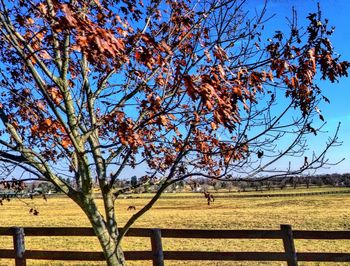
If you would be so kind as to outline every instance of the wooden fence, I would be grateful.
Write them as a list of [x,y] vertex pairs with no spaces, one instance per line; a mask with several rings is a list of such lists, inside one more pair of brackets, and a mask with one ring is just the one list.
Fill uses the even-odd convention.
[[[146,260],[153,261],[153,265],[158,266],[164,265],[164,260],[206,260],[229,261],[285,261],[290,266],[297,265],[298,261],[348,262],[350,262],[350,253],[336,253],[296,252],[293,239],[350,239],[350,231],[308,231],[292,230],[291,225],[281,225],[280,230],[202,230],[180,229],[155,229],[133,228],[128,231],[127,236],[138,237],[147,237],[151,239],[151,244],[152,250],[148,251],[124,251],[126,260]],[[26,265],[26,260],[60,260],[83,261],[104,261],[103,252],[57,251],[25,250],[25,236],[35,237],[36,236],[94,236],[94,231],[90,228],[37,228],[29,227],[21,228],[17,227],[9,228],[0,227],[0,236],[13,236],[14,249],[0,249],[0,259],[15,259],[16,266],[22,266]],[[194,251],[163,251],[162,244],[162,238],[192,238],[215,239],[283,239],[284,252],[234,252]]]

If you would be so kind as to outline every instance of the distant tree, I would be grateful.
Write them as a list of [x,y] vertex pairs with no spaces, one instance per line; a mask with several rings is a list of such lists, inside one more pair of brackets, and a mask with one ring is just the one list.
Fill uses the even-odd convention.
[[180,192],[181,191],[185,188],[185,182],[182,180],[181,180],[175,184],[178,184],[179,188]]
[[323,178],[321,177],[317,177],[313,179],[315,184],[316,185],[320,187],[322,187],[324,185]]
[[45,194],[49,192],[50,191],[55,191],[55,188],[51,183],[47,182],[43,182],[39,184],[38,187],[42,189],[42,193],[46,193]]
[[257,181],[256,181],[252,183],[252,187],[256,190],[254,191],[262,191],[262,186],[261,182]]
[[200,187],[199,182],[198,182],[195,180],[190,180],[186,183],[190,186],[191,190],[191,191],[196,192],[199,187]]
[[222,182],[218,181],[219,182],[215,182],[214,186],[214,190],[217,192],[221,189],[223,188],[223,184],[226,182]]
[[226,189],[227,188],[227,184],[230,182],[221,181],[221,189]]
[[148,193],[151,192],[151,187],[149,183],[148,183],[143,186],[144,190],[144,192]]
[[297,186],[300,181],[298,176],[294,176],[293,178],[292,176],[292,181],[293,187],[295,190]]
[[349,187],[350,187],[350,174],[343,174],[344,182],[344,186]]
[[310,181],[310,176],[306,176],[305,179],[305,183],[307,188],[311,187],[310,186],[311,180]]
[[132,176],[131,179],[130,183],[132,187],[135,187],[137,185],[138,181],[136,176]]
[[242,181],[238,183],[238,186],[239,192],[245,192],[249,186],[249,183],[245,181]]
[[201,185],[201,190],[204,191],[208,191],[209,189],[209,188],[208,184],[205,184]]
[[287,187],[288,180],[286,179],[282,179],[279,185],[279,187],[281,190]]
[[226,184],[226,189],[230,192],[233,190],[234,186],[232,182],[225,182]]
[[268,191],[271,191],[269,190],[273,189],[273,182],[269,181],[267,181],[266,180],[265,185]]
[[140,194],[146,191],[145,189],[145,185],[144,187],[139,186],[141,187],[138,187],[134,189],[135,193]]
[[119,189],[124,187],[125,185],[125,180],[121,180],[117,179],[113,185],[114,190],[115,189]]
[[[334,82],[347,73],[349,63],[340,60],[329,39],[333,31],[321,17],[321,11],[309,14],[305,33],[300,28],[294,15],[291,20],[290,31],[276,31],[269,39],[262,32],[264,27],[266,7],[259,14],[246,12],[244,1],[234,0],[183,1],[179,0],[158,1],[58,0],[0,1],[0,159],[3,164],[3,176],[23,170],[23,180],[38,179],[49,181],[74,201],[86,214],[99,240],[108,265],[125,265],[121,244],[123,237],[136,220],[152,207],[169,185],[188,178],[210,178],[218,181],[230,179],[249,180],[268,174],[276,177],[293,175],[324,166],[326,151],[336,143],[336,134],[318,155],[309,156],[305,154],[306,138],[320,133],[314,116],[324,120],[318,107],[320,101],[328,101],[317,84],[316,77]],[[128,175],[132,168],[138,168],[144,175],[130,185],[130,189],[151,183],[158,185],[158,191],[150,201],[127,221],[122,229],[118,230],[115,205],[115,198],[129,188],[113,189],[117,179]],[[286,156],[299,156],[303,160],[292,167],[278,168],[280,159]],[[103,199],[102,210],[96,203],[93,186],[96,181],[99,186]],[[277,146],[284,138],[289,145]]]

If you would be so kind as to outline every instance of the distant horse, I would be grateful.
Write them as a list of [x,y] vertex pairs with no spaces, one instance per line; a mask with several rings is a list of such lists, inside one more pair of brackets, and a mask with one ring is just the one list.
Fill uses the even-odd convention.
[[136,206],[135,205],[131,205],[127,208],[128,212],[130,210],[131,211],[132,210],[136,210]]
[[205,191],[204,193],[203,191],[204,195],[204,196],[207,200],[208,205],[210,205],[210,202],[214,202],[214,200],[215,200],[213,195],[210,193]]

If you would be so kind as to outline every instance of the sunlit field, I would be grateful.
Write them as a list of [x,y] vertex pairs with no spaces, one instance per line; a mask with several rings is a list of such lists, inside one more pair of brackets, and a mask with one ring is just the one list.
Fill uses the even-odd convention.
[[[279,229],[280,224],[291,224],[294,229],[315,230],[350,230],[350,194],[344,194],[289,197],[229,198],[217,198],[213,204],[208,206],[204,197],[192,198],[181,197],[181,194],[171,194],[171,197],[162,198],[154,207],[136,223],[134,227],[213,229]],[[37,226],[63,227],[72,226],[89,226],[89,223],[80,209],[68,199],[63,197],[53,197],[46,201],[40,198],[23,202],[18,200],[11,200],[0,207],[0,226]],[[282,241],[268,240],[212,240],[170,239],[163,239],[164,250],[236,251],[283,251]],[[77,237],[26,237],[26,249],[65,250],[100,250],[97,241],[90,237],[81,238]],[[312,241],[296,241],[296,247],[298,251],[339,252],[350,252],[350,241],[326,241],[314,240]],[[146,197],[127,199],[119,199],[116,201],[119,223],[122,226],[135,211],[127,211],[128,205],[135,205],[138,210],[147,200]],[[285,265],[285,263],[219,262],[182,262],[166,261],[166,265]],[[146,238],[129,238],[124,239],[123,246],[124,250],[145,250],[150,249],[150,240]],[[28,265],[104,265],[104,263],[78,263],[35,261],[29,261]],[[12,239],[9,237],[0,237],[0,248],[12,248]],[[28,213],[31,205],[35,206],[40,213],[37,217]],[[151,265],[151,262],[129,262],[129,265]],[[14,265],[14,261],[0,260],[0,265]],[[300,263],[300,265],[326,265],[317,263]],[[310,192],[313,190],[297,190],[301,192]],[[243,192],[239,195],[248,195]],[[327,265],[339,265],[332,263]]]

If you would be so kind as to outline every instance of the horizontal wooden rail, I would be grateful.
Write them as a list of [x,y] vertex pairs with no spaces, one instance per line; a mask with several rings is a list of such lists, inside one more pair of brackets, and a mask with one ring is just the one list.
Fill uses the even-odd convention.
[[[337,253],[297,252],[294,246],[294,239],[311,239],[315,240],[324,239],[333,240],[346,239],[350,239],[350,231],[316,231],[292,230],[290,225],[281,225],[281,230],[203,230],[181,229],[161,229],[133,228],[128,231],[126,236],[133,237],[146,237],[151,239],[152,250],[148,251],[124,251],[126,260],[149,260],[153,261],[153,265],[160,266],[164,265],[164,260],[207,260],[230,261],[286,261],[289,266],[297,265],[297,261],[350,262],[350,253]],[[33,227],[17,228],[0,227],[0,236],[12,236],[14,241],[14,246],[13,250],[5,249],[0,249],[0,259],[15,259],[17,266],[25,266],[28,259],[39,260],[92,261],[101,261],[105,260],[102,252],[76,251],[55,251],[25,250],[24,243],[24,237],[71,236],[83,237],[87,236],[91,237],[95,236],[94,232],[92,228],[81,228],[71,227],[63,228],[47,227],[41,228]],[[161,238],[227,239],[279,239],[283,240],[284,252],[227,252],[205,251],[163,251]]]
[[329,240],[350,239],[350,231],[306,231],[296,230],[294,231],[293,232],[293,237],[296,239],[316,239],[314,240],[320,239]]
[[350,253],[323,253],[310,252],[306,253],[297,253],[298,261],[307,261],[312,262],[310,261],[329,262],[350,262]]
[[[93,229],[88,227],[66,227],[62,228],[58,227],[24,227],[24,234],[27,236],[38,236],[42,237],[47,236],[83,236],[81,237],[90,236],[95,236]],[[150,229],[144,228],[132,228],[127,232],[126,236],[143,237],[150,237]],[[0,227],[0,236],[13,236],[13,228],[4,227]]]
[[4,249],[0,249],[0,258],[7,259],[11,259],[15,258],[15,255],[14,250]]
[[163,251],[165,260],[199,260],[203,261],[207,260],[230,261],[286,261],[286,254],[282,252],[215,252],[195,251],[197,252],[189,251]]
[[203,230],[181,229],[162,229],[162,237],[171,238],[194,238],[217,239],[231,239],[235,238],[254,239],[282,239],[282,234],[280,230]]
[[[191,229],[161,229],[162,237],[165,238],[193,238],[216,239],[232,239],[236,238],[259,239],[282,239],[282,234],[280,230],[213,230]],[[63,228],[49,227],[24,227],[24,235],[29,236],[95,236],[94,232],[92,228],[68,227]],[[350,239],[350,231],[315,231],[293,230],[293,235],[294,239],[330,239],[328,240],[337,239]],[[150,237],[150,229],[144,228],[132,228],[127,232],[126,236],[133,237]],[[0,236],[13,236],[13,229],[6,227],[0,227]]]

